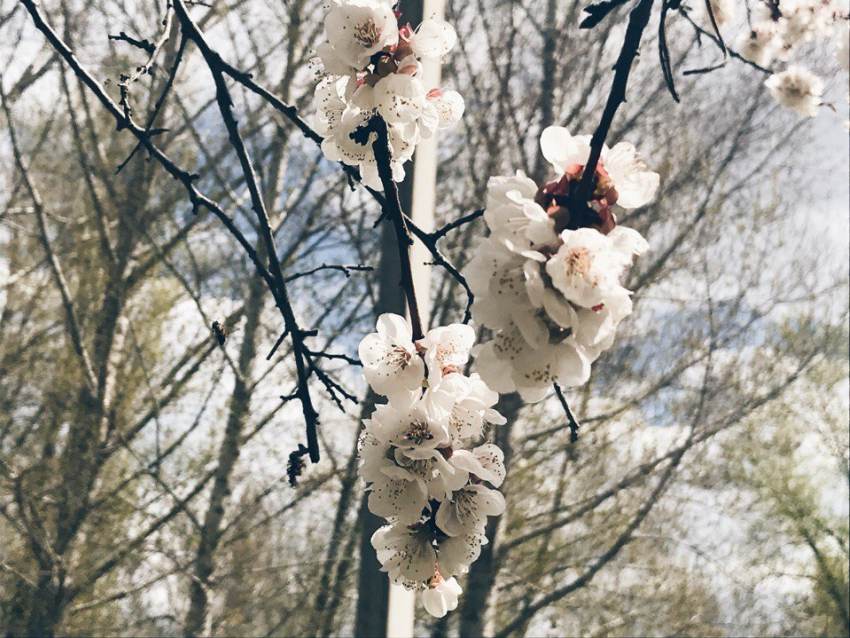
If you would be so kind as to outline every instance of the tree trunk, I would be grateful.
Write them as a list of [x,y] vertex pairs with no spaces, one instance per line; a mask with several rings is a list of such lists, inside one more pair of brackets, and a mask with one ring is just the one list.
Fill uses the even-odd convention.
[[[361,530],[360,546],[360,563],[358,579],[358,596],[355,627],[355,635],[364,638],[374,638],[386,635],[389,588],[389,581],[386,574],[380,571],[378,562],[371,541],[372,534],[383,525],[384,521],[369,511],[367,502],[368,494],[364,493],[361,503],[358,519],[358,525]],[[381,255],[379,267],[379,299],[375,310],[376,314],[391,312],[404,315],[405,309],[404,293],[400,285],[401,277],[395,232],[391,223],[384,221],[381,226]]]
[[252,280],[247,305],[245,332],[238,363],[239,375],[234,386],[227,424],[219,453],[215,478],[203,524],[190,591],[190,605],[184,621],[184,635],[195,636],[202,633],[206,624],[209,602],[209,590],[212,574],[215,568],[215,554],[220,538],[220,528],[225,514],[224,501],[230,493],[229,481],[241,450],[241,433],[249,416],[251,396],[250,383],[251,366],[256,354],[256,339],[262,313],[265,282],[258,276]]

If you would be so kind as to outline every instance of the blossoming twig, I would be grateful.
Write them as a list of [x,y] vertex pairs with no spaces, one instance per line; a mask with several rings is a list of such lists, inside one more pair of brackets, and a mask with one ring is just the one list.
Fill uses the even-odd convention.
[[631,11],[622,49],[615,65],[615,74],[612,87],[600,123],[591,140],[591,153],[585,168],[579,187],[576,191],[573,204],[579,206],[585,206],[589,195],[596,168],[599,161],[604,143],[618,108],[626,99],[626,89],[633,62],[638,52],[643,32],[648,23],[654,0],[640,0],[639,4]]

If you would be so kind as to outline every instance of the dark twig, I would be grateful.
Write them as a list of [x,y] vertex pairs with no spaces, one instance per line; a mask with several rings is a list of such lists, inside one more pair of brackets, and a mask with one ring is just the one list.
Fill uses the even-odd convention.
[[117,35],[108,35],[108,39],[112,41],[124,41],[135,47],[140,49],[151,55],[155,52],[155,45],[146,39],[139,40],[127,35],[123,30]]
[[334,265],[322,264],[322,265],[309,270],[288,276],[285,280],[288,283],[295,280],[312,275],[318,272],[328,270],[333,270],[341,272],[347,277],[350,277],[352,272],[365,272],[374,270],[374,266],[362,265]]
[[411,218],[406,218],[407,226],[410,231],[429,251],[434,259],[432,264],[443,268],[454,279],[463,287],[467,297],[467,301],[464,313],[463,322],[466,325],[471,319],[471,308],[474,301],[474,296],[465,278],[455,266],[449,261],[438,247],[438,239],[434,239],[434,234],[425,232],[412,222]]
[[479,209],[454,221],[447,224],[437,230],[430,233],[431,237],[435,242],[443,237],[448,233],[483,216],[485,211],[483,209]]
[[170,175],[182,183],[187,190],[194,212],[203,207],[218,217],[247,254],[273,294],[293,341],[293,351],[298,375],[299,395],[307,429],[308,448],[313,462],[319,462],[319,450],[317,433],[318,415],[313,407],[308,386],[309,373],[305,359],[303,339],[306,333],[299,328],[288,298],[268,219],[253,169],[232,112],[232,104],[221,72],[216,66],[217,55],[211,51],[179,0],[174,5],[180,8],[185,34],[199,46],[216,81],[217,99],[234,148],[237,152],[251,192],[253,206],[260,220],[261,233],[269,254],[270,272],[254,247],[219,205],[201,193],[194,184],[198,177],[182,169],[154,144],[148,131],[136,124],[127,108],[115,103],[103,89],[99,82],[81,66],[73,52],[47,23],[34,0],[21,0],[36,26],[84,84],[91,90],[102,104],[117,121],[119,130],[129,130]]
[[688,21],[699,37],[704,36],[710,39],[713,43],[724,51],[724,62],[714,66],[683,71],[683,75],[694,75],[707,73],[724,67],[726,55],[739,61],[767,75],[772,75],[773,71],[748,60],[735,51],[729,48],[720,40],[715,35],[699,26],[691,17],[683,7],[679,7],[677,12]]
[[275,353],[287,336],[289,331],[288,329],[285,329],[276,341],[266,358],[267,361],[271,360],[271,359]]
[[597,25],[611,12],[629,0],[603,0],[601,1],[584,7],[583,11],[586,15],[579,25],[579,29],[591,29]]
[[309,350],[310,355],[317,358],[322,358],[330,360],[342,360],[352,365],[358,366],[362,366],[362,362],[358,359],[342,353],[330,353],[326,352]]
[[710,19],[717,43],[723,54],[724,59],[729,55],[724,41],[711,4],[711,0],[704,0],[706,9]]
[[666,36],[666,26],[667,14],[670,9],[678,8],[681,0],[663,0],[661,14],[659,24],[659,36],[658,41],[659,53],[659,57],[664,79],[667,87],[674,101],[678,103],[681,102],[675,87],[675,81],[672,69],[669,49]]
[[400,204],[397,183],[393,180],[391,165],[392,159],[386,123],[379,116],[371,120],[371,128],[377,135],[372,145],[380,178],[384,189],[385,202],[383,207],[385,216],[393,223],[396,235],[401,271],[401,284],[406,296],[412,329],[412,337],[415,342],[425,337],[415,291],[410,254],[412,242],[407,221]]
[[694,75],[698,75],[707,74],[712,72],[724,68],[726,65],[724,61],[720,63],[712,66],[690,69],[683,71],[683,75],[687,76]]
[[571,443],[577,442],[579,437],[579,424],[575,418],[561,389],[557,383],[554,383],[554,390],[564,410],[568,420],[568,424],[570,431],[570,439]]
[[20,0],[30,14],[37,29],[42,32],[50,43],[77,76],[92,92],[106,109],[116,120],[119,130],[128,130],[135,136],[153,158],[157,160],[170,175],[186,188],[194,213],[203,207],[215,214],[234,237],[249,257],[261,276],[271,285],[274,281],[253,246],[247,239],[223,209],[215,202],[199,191],[195,185],[198,176],[182,169],[159,148],[154,144],[148,131],[137,125],[133,119],[126,117],[121,107],[110,98],[101,85],[90,73],[83,68],[73,52],[45,20],[35,0]]
[[[175,58],[164,87],[162,93],[155,103],[154,108],[147,121],[145,127],[149,135],[153,134],[151,128],[166,100],[167,96],[171,89],[175,80],[178,68],[182,61],[187,39],[183,35],[180,42]],[[116,170],[116,174],[121,172],[135,155],[141,146],[141,143],[137,143],[126,159],[120,163]]]
[[614,67],[615,73],[611,90],[599,125],[591,138],[591,152],[580,183],[572,202],[574,206],[585,207],[591,192],[593,181],[603,146],[619,106],[626,101],[626,90],[629,76],[634,60],[638,53],[643,33],[648,23],[654,0],[640,0],[639,4],[631,11],[622,49]]
[[345,413],[345,409],[341,399],[336,395],[338,393],[348,400],[355,404],[359,402],[357,397],[343,388],[339,383],[335,381],[323,370],[317,365],[313,358],[307,355],[306,360],[311,372],[322,382],[329,396],[341,411]]

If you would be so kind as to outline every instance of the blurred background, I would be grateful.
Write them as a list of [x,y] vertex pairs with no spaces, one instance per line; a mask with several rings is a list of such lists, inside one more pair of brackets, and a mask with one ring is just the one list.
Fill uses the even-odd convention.
[[[545,635],[848,636],[848,391],[848,192],[847,79],[827,42],[804,50],[805,63],[826,79],[829,108],[811,121],[779,109],[763,86],[764,75],[733,60],[711,73],[684,76],[683,71],[720,63],[720,51],[680,18],[670,17],[667,32],[681,105],[670,99],[658,63],[656,14],[608,142],[632,141],[663,178],[657,202],[620,218],[648,238],[651,248],[628,275],[636,306],[614,346],[595,365],[590,383],[566,395],[583,426],[574,444],[556,397],[529,407],[508,396],[501,403],[509,422],[489,434],[507,451],[506,514],[487,529],[490,541],[466,578],[459,609],[438,621],[417,610],[417,636]],[[183,187],[145,155],[50,48],[21,3],[1,0],[0,65],[4,107],[0,123],[0,600],[7,635],[140,636],[324,636],[356,634],[357,601],[381,605],[368,584],[387,581],[369,545],[355,454],[362,407],[343,398],[341,411],[317,383],[323,461],[307,467],[296,488],[287,484],[286,459],[304,438],[300,408],[279,399],[293,390],[294,367],[285,347],[266,360],[283,327],[263,282],[221,223],[206,211],[194,214]],[[553,123],[589,135],[599,122],[628,15],[622,8],[590,32],[577,29],[583,2],[561,0],[449,0],[445,11],[460,37],[443,70],[443,86],[461,91],[468,107],[460,125],[441,134],[436,216],[438,226],[483,206],[488,176],[523,170],[542,184],[552,171],[538,151],[539,131]],[[260,177],[287,276],[329,263],[365,265],[376,271],[323,270],[289,284],[302,325],[320,330],[311,347],[355,355],[358,341],[373,329],[382,293],[378,207],[271,106],[232,84],[236,115]],[[134,116],[143,123],[158,110],[156,142],[180,165],[199,175],[197,186],[226,210],[253,243],[258,235],[244,179],[215,105],[213,81],[197,50],[163,26],[164,3],[105,0],[44,0],[41,8],[51,26],[116,101],[120,82],[129,85]],[[324,40],[322,0],[215,0],[194,3],[193,15],[221,54],[312,119],[313,51]],[[431,323],[459,322],[467,298],[454,280],[433,269]],[[485,228],[481,219],[448,236],[440,245],[458,267],[469,261]],[[334,377],[361,398],[366,394],[358,369],[333,360]],[[148,73],[144,51],[115,35],[143,41],[171,35]],[[177,56],[185,57],[165,103],[155,104]],[[230,332],[221,348],[209,332],[214,320]]]

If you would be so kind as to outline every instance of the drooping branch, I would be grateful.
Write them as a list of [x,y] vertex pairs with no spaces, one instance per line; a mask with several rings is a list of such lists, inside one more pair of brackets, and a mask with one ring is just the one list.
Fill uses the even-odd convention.
[[[181,26],[180,43],[161,94],[144,126],[137,123],[129,103],[129,82],[123,82],[120,102],[114,101],[92,75],[84,69],[70,48],[49,25],[34,0],[21,0],[37,28],[83,84],[92,92],[116,121],[120,130],[129,130],[139,142],[129,156],[118,168],[122,168],[141,147],[186,189],[195,212],[203,207],[213,213],[238,242],[268,286],[284,319],[285,328],[269,356],[274,353],[287,336],[292,340],[298,378],[297,392],[304,414],[311,460],[318,461],[319,453],[316,431],[318,416],[309,393],[308,379],[315,374],[324,385],[335,402],[341,407],[337,393],[348,399],[352,397],[318,367],[315,361],[319,356],[304,345],[304,338],[315,335],[315,331],[302,329],[296,322],[286,288],[287,278],[283,276],[274,244],[274,236],[253,166],[238,127],[226,79],[231,79],[260,97],[293,123],[306,138],[320,146],[323,140],[299,115],[296,108],[285,103],[251,76],[229,64],[210,46],[201,30],[189,15],[185,0],[170,4],[165,22],[169,23],[148,53],[150,62],[173,34],[169,24],[173,14]],[[216,86],[216,101],[244,175],[266,253],[267,263],[219,204],[202,193],[196,186],[198,176],[178,166],[152,139],[162,131],[151,128],[173,84],[189,39],[197,46],[210,70]],[[484,211],[476,211],[431,233],[421,230],[404,214],[398,201],[398,189],[391,176],[389,150],[385,125],[383,131],[377,131],[384,150],[376,149],[384,193],[363,185],[392,220],[397,232],[404,271],[403,282],[410,309],[415,339],[423,336],[422,324],[413,284],[409,253],[413,236],[420,240],[433,257],[433,264],[441,267],[462,286],[468,296],[463,322],[470,321],[473,295],[464,277],[438,247],[438,242],[450,232],[482,216]],[[352,183],[362,181],[356,167],[339,164]]]
[[304,332],[299,326],[292,307],[281,266],[274,235],[255,171],[242,137],[233,110],[233,102],[220,63],[221,57],[211,49],[200,30],[191,18],[182,0],[174,0],[174,7],[185,34],[199,49],[213,77],[216,88],[216,99],[222,119],[227,129],[231,145],[235,150],[248,186],[252,208],[256,215],[267,255],[269,269],[275,282],[272,290],[293,344],[293,353],[298,381],[298,393],[306,425],[307,445],[311,461],[316,464],[320,458],[317,430],[319,415],[313,405],[308,382],[312,367],[304,341]]
[[[265,215],[263,234],[269,253],[269,270],[254,247],[218,203],[206,196],[194,185],[199,177],[181,168],[152,142],[152,133],[136,123],[128,109],[122,107],[109,97],[95,78],[84,69],[72,51],[46,21],[34,0],[21,0],[37,28],[74,72],[84,85],[88,87],[117,122],[119,130],[128,129],[149,153],[173,177],[185,187],[195,211],[203,207],[219,218],[230,234],[234,236],[268,285],[284,318],[294,343],[300,344],[294,350],[299,378],[299,396],[306,421],[308,443],[312,462],[319,461],[318,439],[315,432],[319,417],[313,407],[308,385],[310,373],[305,357],[304,332],[298,326],[286,292],[285,284],[279,261],[275,257],[274,241],[250,161],[230,110],[229,95],[222,90],[223,78],[220,69],[216,75],[214,63],[211,67],[219,89],[222,114],[251,189],[252,203],[259,218]],[[192,38],[203,52],[203,40],[196,28],[186,30],[186,35]],[[207,48],[210,59],[218,57]],[[180,6],[185,16],[185,7]]]

